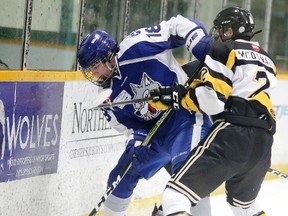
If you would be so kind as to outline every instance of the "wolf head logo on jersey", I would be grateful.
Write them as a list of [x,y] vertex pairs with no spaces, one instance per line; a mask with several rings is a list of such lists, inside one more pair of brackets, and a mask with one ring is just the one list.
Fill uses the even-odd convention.
[[[150,90],[155,89],[160,87],[160,84],[157,82],[153,80],[144,72],[142,76],[141,82],[140,85],[134,84],[131,83],[130,85],[134,95],[133,99],[137,99],[147,97],[150,91]],[[158,116],[160,112],[159,110],[153,109],[153,108],[149,106],[147,102],[143,102],[139,103],[136,103],[133,105],[135,110],[135,114],[145,120],[149,120]]]

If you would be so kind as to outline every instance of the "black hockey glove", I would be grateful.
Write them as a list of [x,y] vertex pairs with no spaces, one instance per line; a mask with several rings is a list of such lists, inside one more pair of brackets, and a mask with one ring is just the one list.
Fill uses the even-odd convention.
[[170,107],[173,109],[180,109],[181,107],[181,102],[182,98],[186,95],[187,91],[187,89],[182,85],[174,85],[176,86],[168,87],[170,86],[163,87],[157,88],[159,89],[154,89],[150,91],[150,96],[153,97],[153,100],[148,102],[150,105],[155,108],[159,110],[166,110]]

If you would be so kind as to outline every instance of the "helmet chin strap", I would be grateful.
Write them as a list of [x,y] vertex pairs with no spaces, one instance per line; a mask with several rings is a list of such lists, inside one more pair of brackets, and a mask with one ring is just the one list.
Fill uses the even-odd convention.
[[112,64],[111,63],[107,61],[105,64],[110,71],[111,73],[111,79],[115,74],[117,73],[115,73],[117,69],[116,64],[112,66]]
[[110,70],[111,74],[111,77],[106,80],[111,80],[113,77],[114,76],[117,74],[117,66],[116,61],[115,59],[115,63],[113,66],[111,63],[115,57],[115,55],[113,59],[112,57],[110,61],[106,61],[105,63],[106,67]]
[[116,62],[115,65],[112,66],[111,62],[112,62],[115,57],[115,54],[112,54],[111,52],[111,54],[106,60],[105,64],[109,70],[113,73],[116,67]]

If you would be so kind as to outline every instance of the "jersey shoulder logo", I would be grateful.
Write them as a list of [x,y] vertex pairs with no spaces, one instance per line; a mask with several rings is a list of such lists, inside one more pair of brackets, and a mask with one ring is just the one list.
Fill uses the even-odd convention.
[[260,51],[260,47],[255,44],[252,44],[252,47],[254,51],[259,52]]

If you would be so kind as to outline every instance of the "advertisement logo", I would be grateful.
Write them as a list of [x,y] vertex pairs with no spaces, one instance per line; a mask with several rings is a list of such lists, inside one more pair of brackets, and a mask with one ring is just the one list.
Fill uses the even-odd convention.
[[277,105],[273,106],[273,107],[275,111],[276,116],[278,120],[285,117],[288,117],[288,105]]
[[0,83],[1,87],[0,96],[0,182],[11,181],[41,175],[56,173],[58,164],[59,147],[61,126],[64,83],[10,83]]

